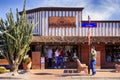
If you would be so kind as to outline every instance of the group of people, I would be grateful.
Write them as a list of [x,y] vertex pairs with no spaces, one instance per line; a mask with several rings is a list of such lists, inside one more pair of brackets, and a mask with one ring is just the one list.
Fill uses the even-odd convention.
[[[48,64],[48,68],[52,68],[52,64],[53,66],[52,61],[54,58],[54,64],[55,62],[54,67],[55,68],[61,68],[61,66],[63,66],[65,69],[66,66],[64,64],[64,52],[62,48],[58,49],[60,48],[56,48],[55,52],[53,52],[52,48],[48,48],[47,52]],[[62,65],[61,64],[62,62]]]
[[[48,55],[47,58],[48,56],[48,67],[51,68],[52,68],[52,60],[54,56],[55,61],[54,59],[55,62],[54,67],[55,68],[61,68],[61,64],[60,64],[62,61],[62,66],[65,68],[66,67],[64,63],[64,53],[63,49],[61,49],[57,48],[54,53],[54,55],[53,55],[53,51],[50,47],[47,51]],[[95,67],[96,61],[97,51],[96,53],[95,47],[93,47],[91,48],[90,59],[90,66],[92,71],[92,75],[95,75],[96,73]]]

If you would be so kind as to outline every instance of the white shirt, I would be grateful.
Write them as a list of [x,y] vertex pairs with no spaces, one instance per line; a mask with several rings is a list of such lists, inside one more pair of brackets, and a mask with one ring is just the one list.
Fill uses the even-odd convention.
[[52,50],[53,49],[48,49],[48,58],[52,58],[52,52],[53,54]]
[[59,55],[58,49],[56,52],[55,50],[55,57],[58,57]]

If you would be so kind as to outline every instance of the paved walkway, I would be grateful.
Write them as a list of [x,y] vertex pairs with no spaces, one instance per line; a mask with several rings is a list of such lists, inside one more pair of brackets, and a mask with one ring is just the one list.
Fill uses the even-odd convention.
[[97,74],[93,76],[83,73],[85,72],[77,73],[63,73],[66,71],[63,69],[44,69],[42,70],[39,69],[35,70],[31,70],[30,72],[26,72],[21,70],[20,72],[19,70],[19,75],[12,76],[12,73],[8,73],[10,72],[4,74],[0,74],[0,80],[120,80],[120,72],[115,72],[115,70],[112,70],[108,69],[110,70],[106,70],[100,69],[102,70],[97,70]]

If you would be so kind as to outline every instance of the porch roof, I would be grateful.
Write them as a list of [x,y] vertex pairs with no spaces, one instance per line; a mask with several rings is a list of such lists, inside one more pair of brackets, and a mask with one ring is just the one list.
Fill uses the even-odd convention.
[[[43,42],[47,43],[48,41],[48,43],[51,42],[69,42],[82,43],[87,43],[88,41],[87,37],[88,39],[87,35],[86,37],[72,36],[63,36],[65,37],[57,36],[33,36],[32,41],[33,42],[38,42],[42,43]],[[120,43],[120,36],[116,37],[110,37],[112,36],[107,37],[103,37],[97,36],[95,37],[91,37],[91,43],[102,43],[100,42],[105,43]]]
[[[81,11],[85,8],[81,7],[40,7],[36,8],[27,10],[26,11],[27,14],[40,11]],[[18,13],[21,14],[22,14],[22,10],[21,12]]]

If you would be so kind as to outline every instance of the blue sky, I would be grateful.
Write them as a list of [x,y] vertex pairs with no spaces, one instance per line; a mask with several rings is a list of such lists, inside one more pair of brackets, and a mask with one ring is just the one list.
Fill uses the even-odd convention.
[[[55,6],[59,7],[63,6],[61,7],[84,7],[83,14],[83,20],[87,20],[87,16],[90,15],[92,21],[93,20],[120,20],[120,0],[27,0],[26,9],[28,9],[26,10],[35,8],[40,7],[55,7]],[[22,11],[24,0],[0,0],[0,18],[1,18],[5,19],[5,15],[8,11],[9,13],[10,8],[11,8],[15,16],[16,7],[17,9],[18,7],[19,11]]]

